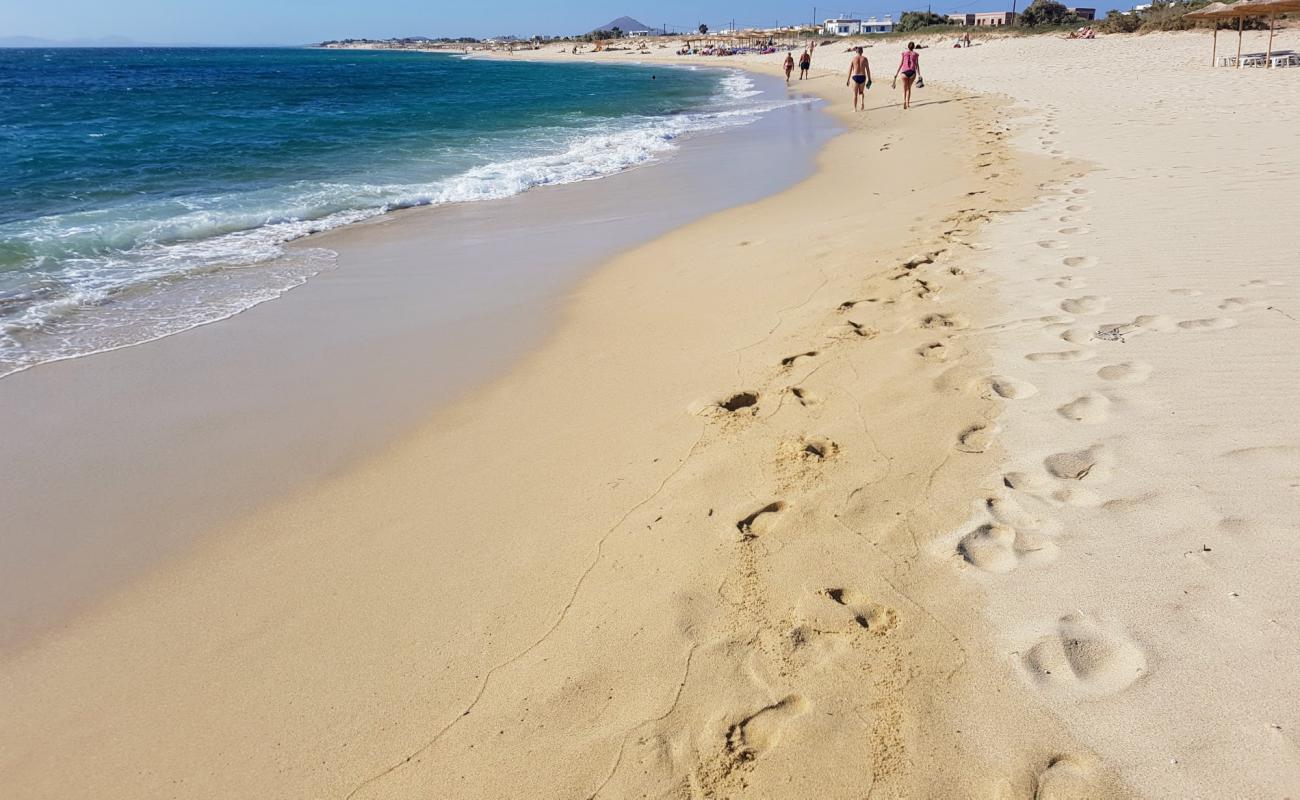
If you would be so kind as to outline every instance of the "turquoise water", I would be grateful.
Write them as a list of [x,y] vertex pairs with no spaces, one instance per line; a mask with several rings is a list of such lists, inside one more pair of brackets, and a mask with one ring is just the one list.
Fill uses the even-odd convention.
[[133,49],[129,50],[0,50],[0,92],[6,112],[0,120],[0,376],[47,361],[138,343],[226,317],[280,294],[332,265],[333,254],[319,248],[283,248],[292,239],[406,206],[499,199],[539,186],[598,178],[671,155],[681,137],[703,130],[745,124],[767,109],[746,77],[729,71],[476,60],[441,54],[319,50]]

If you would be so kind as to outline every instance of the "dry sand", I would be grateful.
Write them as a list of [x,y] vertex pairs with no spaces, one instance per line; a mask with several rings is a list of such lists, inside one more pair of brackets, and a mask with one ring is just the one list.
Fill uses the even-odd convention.
[[850,130],[825,148],[815,177],[778,196],[701,220],[615,259],[574,293],[561,328],[521,366],[351,473],[232,526],[193,558],[157,573],[4,662],[0,776],[14,797],[934,797],[1283,796],[1296,789],[1294,531],[1300,438],[1290,407],[1297,291],[1280,272],[1294,258],[1285,191],[1295,191],[1296,74],[1216,73],[1195,66],[1207,36],[1085,41],[1017,40],[922,56],[930,85],[905,116],[886,89],[869,95],[870,113],[852,117],[838,71],[805,84],[830,95]]

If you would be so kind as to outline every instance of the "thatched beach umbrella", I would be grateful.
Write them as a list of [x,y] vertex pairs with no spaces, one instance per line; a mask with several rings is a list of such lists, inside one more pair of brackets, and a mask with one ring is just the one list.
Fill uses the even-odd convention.
[[[1236,62],[1238,68],[1242,67],[1241,60],[1242,39],[1245,17],[1270,16],[1270,36],[1265,65],[1271,66],[1271,50],[1276,14],[1300,10],[1300,0],[1240,0],[1230,4],[1215,3],[1205,8],[1185,15],[1190,19],[1214,21],[1236,18],[1238,22],[1238,44]],[[1212,52],[1212,66],[1217,52],[1217,24],[1214,30],[1214,44]]]
[[1231,7],[1227,4],[1222,2],[1214,2],[1203,8],[1185,15],[1185,19],[1212,20],[1216,22],[1213,28],[1211,67],[1215,66],[1217,53],[1217,20],[1224,17],[1220,16]]
[[1274,37],[1276,16],[1280,14],[1300,11],[1300,0],[1257,0],[1251,4],[1254,9],[1269,16],[1270,25],[1269,30],[1269,37],[1266,56],[1266,67],[1272,67],[1272,45]]

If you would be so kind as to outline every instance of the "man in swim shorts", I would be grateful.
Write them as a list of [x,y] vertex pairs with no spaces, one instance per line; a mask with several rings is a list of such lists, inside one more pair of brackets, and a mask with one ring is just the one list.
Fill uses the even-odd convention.
[[803,80],[807,78],[811,63],[811,55],[809,51],[805,50],[802,54],[799,61],[800,74],[799,79]]
[[870,68],[868,60],[863,53],[863,48],[859,46],[854,49],[855,54],[850,63],[848,79],[846,77],[846,87],[852,83],[853,89],[853,99],[854,111],[865,110],[865,89],[870,88],[871,84]]

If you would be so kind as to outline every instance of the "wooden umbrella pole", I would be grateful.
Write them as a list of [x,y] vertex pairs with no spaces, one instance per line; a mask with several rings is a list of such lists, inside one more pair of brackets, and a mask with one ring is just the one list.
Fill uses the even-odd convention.
[[1275,14],[1270,16],[1270,22],[1269,37],[1266,58],[1266,68],[1271,68],[1272,64],[1271,59],[1271,50],[1274,34]]
[[1212,23],[1213,27],[1213,37],[1212,52],[1211,67],[1216,66],[1217,46],[1217,21]]
[[1242,34],[1244,22],[1244,17],[1240,16],[1238,17],[1239,23],[1238,31],[1239,35],[1237,53],[1236,66],[1239,70],[1242,66],[1241,61],[1242,38]]

